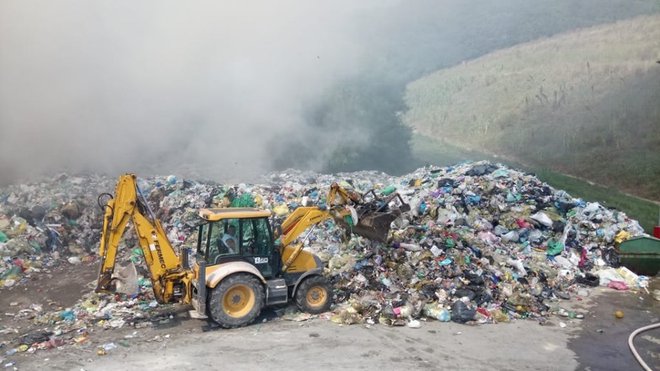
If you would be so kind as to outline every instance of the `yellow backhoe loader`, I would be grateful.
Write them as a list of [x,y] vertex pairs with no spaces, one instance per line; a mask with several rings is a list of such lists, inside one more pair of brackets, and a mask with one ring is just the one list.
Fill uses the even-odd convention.
[[[108,198],[104,203],[99,195],[99,205],[105,209],[104,220],[99,252],[101,258],[97,292],[113,292],[115,288],[114,268],[119,244],[129,221],[133,223],[149,274],[156,300],[160,303],[182,302],[194,306],[192,314],[199,318],[209,317],[223,327],[232,328],[250,324],[259,314],[264,306],[286,303],[293,299],[301,310],[313,313],[321,313],[329,309],[332,299],[332,289],[322,274],[323,265],[319,258],[303,249],[305,240],[317,224],[332,217],[346,227],[369,238],[385,239],[389,230],[389,221],[408,209],[406,203],[390,210],[382,202],[391,202],[392,198],[364,202],[361,195],[332,183],[327,199],[328,207],[298,207],[281,223],[281,232],[275,233],[270,221],[271,211],[248,208],[212,208],[199,210],[200,223],[197,235],[197,247],[193,254],[188,246],[178,253],[168,239],[163,227],[148,205],[137,184],[135,174],[125,174],[118,179],[114,196],[107,194]],[[352,223],[358,217],[370,224]],[[301,234],[309,229],[307,235],[300,239]],[[280,243],[275,245],[276,237]]]

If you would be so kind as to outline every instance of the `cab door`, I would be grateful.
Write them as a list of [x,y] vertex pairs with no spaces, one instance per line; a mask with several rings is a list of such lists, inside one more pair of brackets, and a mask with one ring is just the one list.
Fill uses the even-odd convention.
[[240,242],[239,240],[241,254],[244,260],[254,265],[261,273],[266,278],[273,278],[276,274],[276,261],[273,255],[273,245],[272,234],[269,223],[267,218],[247,218],[245,219],[240,219]]

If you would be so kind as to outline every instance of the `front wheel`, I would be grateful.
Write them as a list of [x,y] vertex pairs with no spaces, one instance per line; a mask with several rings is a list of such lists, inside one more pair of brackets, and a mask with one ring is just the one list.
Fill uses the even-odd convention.
[[313,314],[318,314],[328,311],[332,302],[332,291],[330,285],[324,277],[319,275],[315,275],[305,279],[298,288],[295,295],[295,300],[297,305],[300,310]]
[[209,304],[209,309],[212,319],[222,327],[227,328],[232,328],[244,326],[254,321],[260,313],[265,301],[264,289],[260,281],[255,277],[249,274],[240,273],[228,277],[222,280],[211,292]]

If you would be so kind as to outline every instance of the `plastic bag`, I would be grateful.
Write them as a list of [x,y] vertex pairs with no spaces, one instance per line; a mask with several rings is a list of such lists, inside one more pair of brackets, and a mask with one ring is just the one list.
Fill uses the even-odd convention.
[[599,277],[599,282],[600,286],[608,286],[611,281],[616,281],[623,282],[624,278],[613,268],[607,268],[609,269],[604,269],[600,271],[597,273]]
[[476,312],[474,309],[470,309],[463,301],[457,300],[452,304],[451,309],[451,321],[459,323],[464,323],[473,320],[475,316]]
[[546,254],[549,256],[554,256],[560,254],[564,249],[564,245],[560,242],[557,241],[553,239],[552,239],[547,242],[547,247]]
[[615,281],[613,280],[608,283],[607,287],[612,288],[618,290],[628,290],[629,288],[627,284],[626,286],[626,283],[622,281]]

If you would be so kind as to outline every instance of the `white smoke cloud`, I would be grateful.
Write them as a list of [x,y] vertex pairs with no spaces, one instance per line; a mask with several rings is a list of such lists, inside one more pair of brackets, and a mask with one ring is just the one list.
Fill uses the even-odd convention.
[[292,0],[272,2],[164,1],[3,1],[0,6],[0,169],[5,179],[48,171],[151,171],[165,173],[180,171],[184,168],[209,170],[209,176],[228,177],[255,174],[265,169],[268,163],[265,145],[274,135],[305,130],[300,113],[306,103],[312,101],[334,82],[355,73],[363,55],[351,36],[356,13],[371,5],[343,1],[324,4]]

